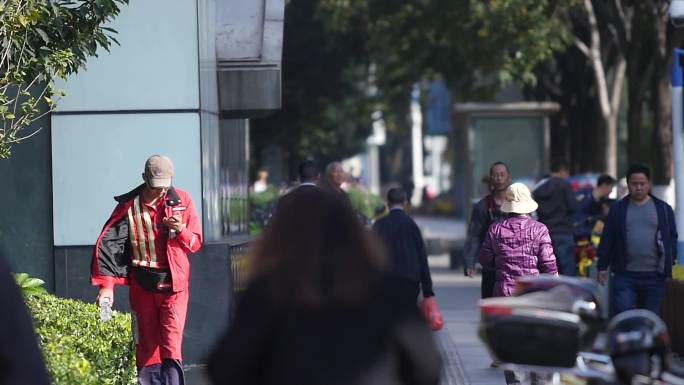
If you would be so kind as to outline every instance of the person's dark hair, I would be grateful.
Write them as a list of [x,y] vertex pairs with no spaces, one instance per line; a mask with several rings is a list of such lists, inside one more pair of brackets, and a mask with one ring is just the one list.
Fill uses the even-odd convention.
[[407,200],[407,195],[402,188],[395,187],[388,190],[386,197],[387,202],[389,206],[404,204]]
[[648,180],[650,180],[651,175],[651,171],[649,167],[645,165],[641,164],[632,164],[628,169],[626,178],[628,182],[630,178],[633,174],[637,174],[640,173],[645,175]]
[[510,173],[509,168],[507,164],[501,161],[497,161],[491,165],[489,171],[489,175],[491,176],[495,167],[500,165],[505,167],[507,173],[510,175]]
[[598,177],[596,185],[598,186],[607,185],[615,185],[617,181],[616,180],[616,179],[611,176],[606,174],[603,174]]
[[564,159],[560,158],[558,159],[554,159],[551,164],[550,171],[553,172],[559,172],[564,170],[568,171],[570,170],[569,163]]
[[301,182],[311,182],[316,180],[319,175],[319,171],[316,163],[311,160],[306,160],[299,164],[298,175]]
[[381,248],[359,222],[350,206],[332,194],[320,189],[303,189],[290,196],[289,200],[281,204],[254,248],[250,266],[250,279],[264,279],[269,290],[269,296],[276,302],[282,304],[301,304],[311,306],[320,306],[333,303],[354,303],[366,299],[372,284],[384,267],[384,255]]

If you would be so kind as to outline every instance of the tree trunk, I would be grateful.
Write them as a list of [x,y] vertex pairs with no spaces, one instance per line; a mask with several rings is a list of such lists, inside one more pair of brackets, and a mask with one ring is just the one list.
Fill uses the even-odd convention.
[[628,73],[628,98],[629,102],[627,119],[628,129],[627,157],[630,164],[638,163],[653,164],[653,152],[651,142],[652,137],[645,131],[643,111],[646,95],[649,90],[649,85],[653,70],[653,59],[657,53],[653,51],[656,45],[652,5],[649,1],[636,2],[633,13],[631,41],[628,47],[627,59]]
[[640,78],[638,70],[632,69],[630,72],[628,86],[628,110],[627,114],[628,134],[628,143],[627,147],[628,159],[629,164],[638,163],[645,163],[649,161],[650,157],[644,147],[645,138],[642,137],[643,121],[643,107],[646,90],[646,82]]
[[[609,44],[602,44],[601,38],[600,28],[593,5],[591,0],[585,0],[584,4],[587,15],[590,40],[588,45],[578,38],[575,44],[586,56],[590,62],[593,70],[597,93],[597,100],[600,110],[604,131],[602,137],[606,147],[602,169],[612,175],[616,175],[617,171],[617,114],[619,108],[622,86],[626,69],[626,62],[623,56],[619,53],[612,70],[608,62],[604,64],[602,45],[605,49]],[[609,84],[609,77],[612,73],[612,84]]]
[[381,181],[386,182],[395,182],[401,180],[402,175],[411,175],[412,167],[410,155],[411,153],[411,132],[410,99],[409,94],[400,96],[389,104],[391,109],[387,120],[388,124],[387,140],[386,145],[381,147],[381,153],[383,166],[384,170],[381,174]]
[[671,100],[670,77],[661,75],[655,85],[653,109],[654,111],[654,120],[653,141],[655,145],[653,177],[653,183],[660,185],[668,185],[673,175],[673,155],[672,124],[671,113],[672,115]]
[[[649,34],[643,18],[635,18],[634,25],[633,39],[627,59],[628,77],[628,114],[627,118],[628,130],[627,158],[629,163],[643,163],[650,164],[652,159],[652,150],[650,144],[650,137],[644,134],[644,122],[643,111],[651,75],[653,70],[651,45],[646,44]],[[635,16],[639,13],[635,11]]]
[[606,164],[605,169],[608,174],[612,176],[616,176],[618,171],[617,166],[618,161],[617,154],[618,141],[617,120],[618,115],[617,110],[612,112],[609,116],[605,117],[606,132],[605,132],[607,144],[605,158]]
[[620,57],[617,63],[614,67],[613,74],[613,82],[610,91],[610,111],[608,115],[603,117],[606,123],[606,152],[605,156],[606,162],[605,169],[607,173],[613,176],[617,176],[618,154],[617,155],[618,143],[618,139],[617,122],[626,70],[627,64],[624,57]]

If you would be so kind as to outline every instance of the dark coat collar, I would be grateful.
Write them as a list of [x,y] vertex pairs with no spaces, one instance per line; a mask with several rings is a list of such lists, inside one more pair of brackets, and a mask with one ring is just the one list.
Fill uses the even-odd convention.
[[[144,188],[144,183],[143,183],[132,190],[122,195],[116,196],[113,198],[119,203],[124,203],[129,201],[133,199],[141,193]],[[167,192],[165,197],[167,206],[175,206],[180,204],[181,200],[177,192],[172,185]]]

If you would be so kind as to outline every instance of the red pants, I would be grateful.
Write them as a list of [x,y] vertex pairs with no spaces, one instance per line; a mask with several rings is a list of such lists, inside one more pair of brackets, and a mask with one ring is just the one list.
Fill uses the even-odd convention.
[[134,331],[136,343],[137,368],[153,365],[160,364],[162,359],[171,359],[182,361],[182,341],[187,309],[189,294],[188,290],[179,292],[159,293],[151,293],[144,289],[132,279],[130,290],[130,303],[133,311]]

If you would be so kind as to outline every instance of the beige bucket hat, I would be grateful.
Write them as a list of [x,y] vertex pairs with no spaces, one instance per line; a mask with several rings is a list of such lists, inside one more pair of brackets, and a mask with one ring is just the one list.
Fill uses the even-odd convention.
[[506,194],[506,202],[503,203],[501,207],[501,211],[506,213],[529,214],[535,211],[538,207],[537,202],[532,198],[530,190],[525,184],[519,183],[515,183],[508,187]]

